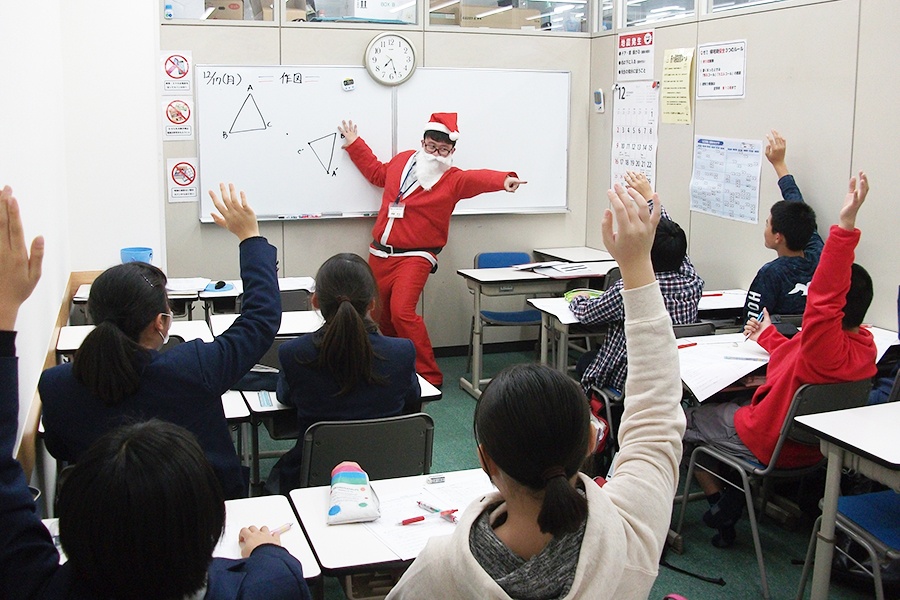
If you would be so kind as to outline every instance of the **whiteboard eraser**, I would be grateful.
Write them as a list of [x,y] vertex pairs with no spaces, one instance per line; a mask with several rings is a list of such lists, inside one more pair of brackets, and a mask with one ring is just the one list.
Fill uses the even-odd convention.
[[342,83],[344,91],[350,91],[354,89],[355,87],[355,82],[353,78],[345,78]]

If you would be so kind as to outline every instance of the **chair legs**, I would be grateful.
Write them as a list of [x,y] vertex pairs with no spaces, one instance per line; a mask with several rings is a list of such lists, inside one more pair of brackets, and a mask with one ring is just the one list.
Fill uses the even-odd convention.
[[682,495],[682,503],[677,526],[675,530],[677,534],[681,534],[695,469],[698,467],[720,479],[724,484],[743,491],[745,498],[752,535],[759,568],[761,585],[764,598],[769,599],[770,597],[759,534],[758,527],[753,501],[749,477],[745,471],[717,456],[713,456],[738,472],[741,476],[742,484],[740,488],[726,479],[697,463],[699,453],[708,454],[703,446],[698,446],[692,453]]

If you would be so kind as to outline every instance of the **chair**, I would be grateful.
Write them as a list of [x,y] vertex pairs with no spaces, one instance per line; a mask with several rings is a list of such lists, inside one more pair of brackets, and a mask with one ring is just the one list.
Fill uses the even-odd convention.
[[[472,349],[474,338],[476,316],[481,319],[482,328],[489,326],[540,326],[542,322],[540,310],[532,309],[518,311],[493,311],[481,310],[479,315],[473,315],[471,326],[467,357],[467,371],[471,369]],[[531,262],[531,257],[526,252],[487,252],[476,254],[474,260],[475,269],[509,267]],[[487,381],[473,382],[476,386]]]
[[775,468],[784,444],[788,439],[799,443],[818,446],[818,437],[794,427],[794,418],[798,416],[861,406],[865,404],[872,382],[866,379],[861,381],[829,384],[803,385],[795,392],[779,434],[769,466],[739,458],[713,446],[697,446],[691,455],[676,532],[681,534],[695,468],[699,467],[720,479],[724,484],[739,488],[735,484],[697,463],[698,457],[705,454],[732,468],[739,473],[746,502],[764,597],[769,599],[769,592],[750,481],[763,480],[760,515],[765,514],[768,488],[766,481],[770,478],[797,478],[819,469],[825,463],[825,458],[814,465],[798,468]]
[[[853,496],[844,496],[839,499],[836,517],[836,529],[843,532],[867,551],[872,566],[871,570],[858,562],[837,545],[834,546],[835,550],[842,553],[859,568],[868,573],[874,580],[876,600],[885,600],[881,574],[880,560],[900,560],[900,496],[893,489],[880,492]],[[812,565],[818,533],[823,517],[819,516],[814,525],[798,590],[797,600],[802,600],[805,587]]]
[[715,324],[711,322],[698,322],[700,323],[680,324],[673,325],[673,329],[676,339],[687,337],[714,335],[716,329]]
[[[307,290],[301,289],[295,289],[293,290],[284,290],[280,292],[283,312],[294,311],[306,311],[311,309],[310,304],[310,294]],[[242,313],[242,300],[243,294],[240,294],[235,300],[235,304],[234,313]]]
[[304,436],[300,487],[330,485],[332,468],[343,461],[356,461],[372,480],[430,473],[431,468],[434,426],[432,418],[426,413],[415,414],[364,420],[342,421],[325,421],[314,424],[308,428]]

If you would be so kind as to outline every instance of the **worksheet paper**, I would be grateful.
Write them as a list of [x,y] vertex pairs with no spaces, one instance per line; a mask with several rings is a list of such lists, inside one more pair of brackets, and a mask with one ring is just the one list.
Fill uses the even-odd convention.
[[741,332],[732,334],[689,337],[677,339],[681,378],[683,382],[699,401],[702,402],[758,368],[767,364],[769,359],[768,353],[754,341],[746,340]]
[[695,136],[693,172],[691,183],[691,210],[730,219],[754,224],[758,224],[759,200],[759,186],[762,152],[762,141]]
[[655,190],[656,155],[658,138],[659,106],[659,85],[652,81],[637,81],[639,82],[618,83],[614,90],[614,113],[611,170],[611,185],[618,184],[625,186],[624,176],[627,171],[642,172]]
[[[422,509],[417,504],[418,500],[441,510],[457,509],[459,517],[468,505],[494,489],[486,474],[480,471],[475,471],[461,478],[448,474],[448,481],[444,483],[428,484],[417,490],[392,494],[379,493],[381,516],[376,520],[363,525],[402,560],[413,560],[421,551],[432,536],[449,535],[455,531],[456,525]],[[399,525],[402,520],[424,515],[426,520],[408,525]]]

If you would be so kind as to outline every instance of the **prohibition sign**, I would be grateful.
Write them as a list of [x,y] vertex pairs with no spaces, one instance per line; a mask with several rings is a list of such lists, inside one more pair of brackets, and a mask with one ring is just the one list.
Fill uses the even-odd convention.
[[189,70],[189,63],[185,58],[179,55],[172,55],[167,58],[165,64],[165,69],[170,78],[177,79],[181,79],[187,75]]
[[172,178],[175,183],[180,186],[188,186],[194,182],[196,175],[195,169],[190,163],[184,162],[180,162],[174,166],[171,175]]
[[190,107],[183,100],[175,100],[167,105],[166,113],[167,119],[171,122],[177,125],[185,123],[190,118]]

